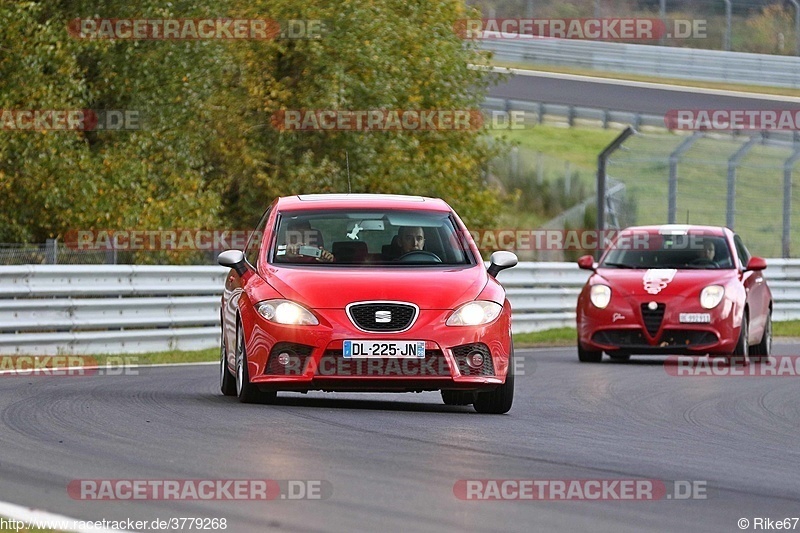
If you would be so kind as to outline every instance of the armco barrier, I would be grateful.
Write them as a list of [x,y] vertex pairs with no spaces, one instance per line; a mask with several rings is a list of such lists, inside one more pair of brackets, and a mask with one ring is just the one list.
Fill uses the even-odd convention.
[[559,65],[565,67],[576,67],[602,71],[631,73],[671,78],[796,88],[800,87],[800,57],[786,56],[622,43],[543,38],[496,39],[486,38],[481,41],[481,47],[494,53],[495,60],[518,63]]
[[[211,348],[219,344],[219,301],[226,271],[222,267],[174,266],[85,265],[76,266],[26,265],[0,267],[0,354],[116,354]],[[589,274],[572,263],[520,263],[517,267],[500,273],[499,278],[506,288],[513,310],[513,328],[515,333],[574,326],[576,296]],[[800,260],[771,259],[766,274],[775,298],[774,319],[780,321],[800,318]]]

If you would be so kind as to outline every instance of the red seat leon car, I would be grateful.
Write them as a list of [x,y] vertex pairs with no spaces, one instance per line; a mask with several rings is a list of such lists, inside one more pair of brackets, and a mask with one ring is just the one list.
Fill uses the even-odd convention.
[[739,359],[746,363],[752,358],[767,358],[771,352],[773,299],[763,273],[767,261],[750,254],[738,235],[725,227],[666,225],[633,227],[620,232],[597,264],[589,255],[578,260],[580,268],[593,271],[580,294],[577,305],[578,356],[581,362],[600,362],[604,351],[614,359],[626,359],[632,354],[713,355]]
[[487,269],[469,232],[454,211],[441,199],[393,195],[329,194],[277,198],[265,212],[245,249],[222,252],[217,261],[230,269],[222,298],[222,332],[220,377],[222,394],[237,396],[244,403],[270,403],[279,391],[441,392],[445,405],[472,405],[480,413],[505,413],[511,408],[514,388],[511,307],[495,274],[518,263],[511,252],[495,252]]

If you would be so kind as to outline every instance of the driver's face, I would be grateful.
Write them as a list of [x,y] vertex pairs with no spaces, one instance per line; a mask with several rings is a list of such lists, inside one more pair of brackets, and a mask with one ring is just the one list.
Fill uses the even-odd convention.
[[709,242],[708,242],[704,244],[704,249],[705,257],[708,259],[713,260],[713,259],[715,255],[715,247],[713,243]]
[[406,253],[417,250],[422,250],[425,243],[425,239],[423,229],[419,227],[415,228],[409,228],[404,231],[401,236],[401,247],[404,253]]

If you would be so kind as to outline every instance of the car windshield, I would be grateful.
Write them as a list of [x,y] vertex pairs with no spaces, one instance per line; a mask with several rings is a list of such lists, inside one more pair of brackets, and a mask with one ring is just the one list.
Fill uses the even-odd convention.
[[456,229],[456,225],[449,213],[402,210],[340,211],[321,212],[295,212],[285,213],[280,216],[276,238],[271,253],[271,262],[284,264],[351,265],[466,265],[474,263],[467,241]]
[[600,265],[601,268],[627,268],[640,269],[663,268],[686,269],[730,269],[735,267],[727,241],[724,237],[694,234],[672,235],[648,234],[646,239],[625,239],[621,236],[615,247],[608,252]]

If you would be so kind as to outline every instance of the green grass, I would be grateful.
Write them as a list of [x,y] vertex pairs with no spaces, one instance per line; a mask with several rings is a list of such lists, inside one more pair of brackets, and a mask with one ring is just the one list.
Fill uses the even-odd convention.
[[[791,154],[791,149],[787,148],[756,144],[741,161],[737,171],[735,228],[753,254],[766,257],[781,257],[781,246],[783,186],[783,163]],[[688,136],[665,133],[633,136],[610,158],[607,175],[626,183],[626,197],[631,203],[621,220],[622,225],[664,224],[668,219],[667,206],[669,155]],[[685,153],[678,166],[677,221],[697,224],[726,225],[727,161],[745,140],[725,137],[700,139]],[[589,190],[594,190],[597,155],[619,132],[587,127],[567,128],[544,124],[529,129],[506,132],[504,137],[519,145],[521,173],[534,179],[536,151],[555,160],[569,160],[581,174],[581,180],[590,182]],[[792,217],[790,250],[800,250],[800,217]],[[792,211],[800,210],[800,196],[792,195]],[[800,165],[796,165],[795,174],[800,173]]]
[[573,346],[576,342],[576,332],[575,328],[559,328],[535,332],[514,334],[513,337],[515,348],[520,348],[540,346]]
[[643,75],[595,70],[573,67],[568,67],[549,65],[496,61],[492,61],[492,66],[568,74],[580,75],[604,78],[666,84],[681,86],[756,93],[800,97],[800,89],[741,84],[722,82],[699,81]]
[[[175,350],[162,352],[135,354],[65,355],[53,356],[49,360],[50,364],[57,367],[70,366],[104,366],[108,364],[117,367],[123,365],[146,365],[172,363],[187,363],[215,361],[219,360],[219,347],[195,351],[181,351]],[[49,356],[32,355],[30,356],[44,358]],[[24,357],[24,355],[7,357]]]
[[800,320],[792,320],[794,321],[778,322],[773,322],[773,335],[776,337],[800,338]]

